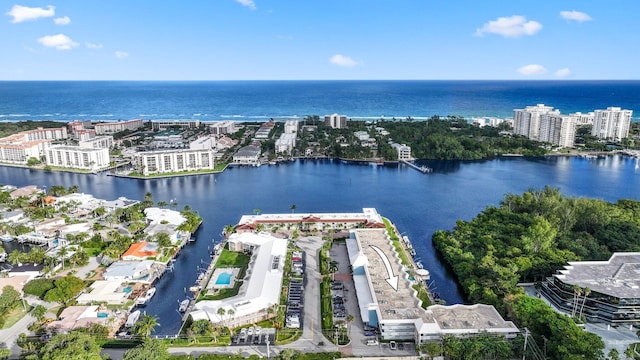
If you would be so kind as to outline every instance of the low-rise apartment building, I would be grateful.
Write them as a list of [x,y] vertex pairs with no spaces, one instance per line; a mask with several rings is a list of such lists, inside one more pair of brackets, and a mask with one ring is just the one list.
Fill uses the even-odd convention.
[[106,168],[110,165],[109,148],[85,148],[77,146],[55,145],[51,145],[45,150],[46,164],[50,166],[80,169],[95,171]]
[[178,150],[167,150],[140,152],[136,154],[134,162],[141,173],[146,176],[151,174],[205,170],[213,170],[215,166],[215,162],[214,151],[210,149],[199,150],[183,149]]
[[112,134],[127,130],[133,131],[143,127],[145,123],[140,119],[135,119],[127,121],[109,122],[99,123],[94,124],[94,128],[97,135]]

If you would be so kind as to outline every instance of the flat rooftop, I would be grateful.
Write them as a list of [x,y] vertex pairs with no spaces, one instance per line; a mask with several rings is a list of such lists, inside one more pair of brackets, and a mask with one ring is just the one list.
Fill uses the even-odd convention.
[[[419,301],[414,295],[415,290],[411,286],[408,276],[396,255],[395,251],[385,229],[359,229],[354,231],[361,247],[361,251],[367,258],[366,268],[373,288],[373,301],[378,304],[380,320],[413,319],[422,318],[424,322],[434,322],[433,317],[419,306]],[[389,261],[394,276],[399,276],[397,291],[388,283],[389,275],[384,260],[375,248],[379,249]]]
[[458,305],[449,306],[437,305],[431,305],[428,309],[433,315],[441,330],[445,332],[453,330],[484,330],[489,331],[492,329],[513,329],[513,331],[518,331],[517,327],[510,321],[505,321],[493,306],[481,304],[469,305]]
[[577,285],[583,288],[587,287],[593,291],[603,294],[619,298],[640,298],[640,252],[630,252],[626,253],[614,253],[609,260],[603,261],[593,261],[571,262],[558,274],[552,275],[565,283],[572,285]]

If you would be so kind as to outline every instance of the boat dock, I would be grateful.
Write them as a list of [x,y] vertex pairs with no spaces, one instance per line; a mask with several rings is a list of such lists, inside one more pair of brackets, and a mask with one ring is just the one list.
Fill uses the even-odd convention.
[[419,166],[415,164],[412,162],[405,160],[401,160],[400,162],[410,167],[423,173],[430,173],[434,170],[432,168],[425,166]]

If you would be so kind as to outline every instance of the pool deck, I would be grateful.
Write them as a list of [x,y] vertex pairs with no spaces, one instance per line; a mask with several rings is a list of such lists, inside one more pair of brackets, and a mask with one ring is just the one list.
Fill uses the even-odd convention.
[[[227,289],[235,287],[236,278],[239,272],[240,268],[232,267],[230,268],[216,268],[207,286],[207,290]],[[217,284],[218,277],[223,273],[231,273],[231,277],[228,284]]]

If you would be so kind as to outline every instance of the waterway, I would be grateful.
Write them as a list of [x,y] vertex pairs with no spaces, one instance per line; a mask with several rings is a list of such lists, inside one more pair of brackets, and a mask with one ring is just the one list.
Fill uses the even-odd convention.
[[452,229],[457,219],[469,220],[489,205],[497,205],[506,193],[521,193],[531,188],[540,188],[546,185],[558,187],[563,193],[574,196],[594,197],[613,202],[621,198],[640,199],[640,165],[638,159],[620,156],[610,156],[597,159],[562,157],[536,158],[503,158],[485,161],[426,161],[419,164],[434,168],[433,173],[425,174],[403,165],[347,164],[337,160],[303,160],[272,166],[231,168],[221,174],[146,180],[123,179],[102,174],[94,175],[40,171],[0,166],[0,183],[21,186],[32,184],[40,186],[63,185],[78,185],[81,191],[109,200],[122,196],[141,200],[146,192],[152,192],[155,201],[177,201],[179,209],[187,204],[199,212],[205,221],[196,233],[197,241],[186,246],[177,258],[174,271],[165,275],[156,284],[157,292],[145,309],[146,313],[158,316],[160,325],[155,333],[165,335],[174,334],[180,329],[180,315],[177,311],[179,301],[189,295],[188,288],[195,283],[198,268],[205,268],[210,261],[209,250],[213,241],[220,241],[222,228],[228,224],[236,224],[243,214],[252,214],[256,208],[265,213],[290,212],[291,205],[295,204],[297,213],[358,212],[364,207],[374,207],[384,216],[392,220],[403,234],[410,238],[426,269],[430,270],[434,288],[448,304],[463,303],[464,298],[451,273],[436,254],[431,242],[431,236],[436,229]]

